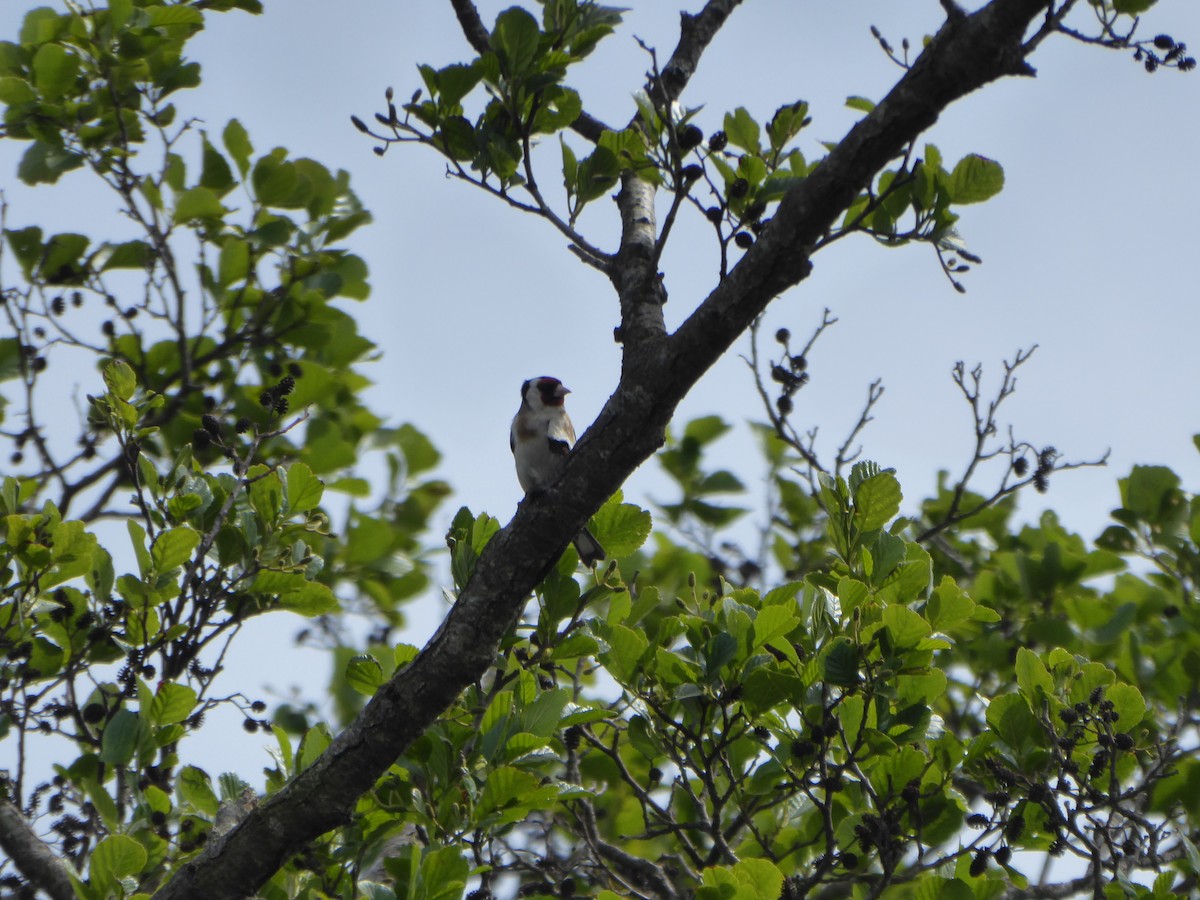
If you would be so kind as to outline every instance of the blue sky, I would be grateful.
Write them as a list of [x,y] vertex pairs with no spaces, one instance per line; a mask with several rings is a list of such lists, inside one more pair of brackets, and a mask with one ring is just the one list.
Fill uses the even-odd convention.
[[[1059,39],[1049,41],[1032,60],[1039,77],[995,84],[952,107],[928,135],[950,163],[973,151],[1003,163],[1007,187],[989,203],[964,209],[959,230],[984,263],[965,277],[966,296],[952,290],[928,247],[886,249],[854,236],[817,255],[812,276],[772,305],[765,327],[807,334],[827,307],[840,319],[810,357],[811,384],[797,396],[796,421],[820,427],[819,447],[829,456],[858,416],[869,381],[882,376],[887,391],[864,438],[864,456],[896,468],[910,503],[932,490],[938,468],[960,471],[970,458],[971,420],[948,375],[955,360],[983,363],[991,385],[1017,348],[1041,345],[1004,409],[1018,436],[1081,460],[1112,450],[1109,468],[1056,476],[1046,497],[1024,496],[1023,515],[1052,506],[1070,527],[1094,538],[1117,502],[1115,481],[1135,463],[1171,464],[1192,488],[1200,483],[1200,459],[1190,439],[1198,431],[1200,255],[1196,249],[1200,181],[1194,167],[1200,73],[1147,75],[1128,56]],[[395,147],[381,160],[348,121],[352,113],[369,120],[390,84],[405,98],[420,84],[416,64],[442,65],[470,57],[447,2],[268,0],[266,15],[213,14],[191,51],[204,67],[204,84],[177,102],[216,135],[233,116],[245,124],[259,153],[276,146],[352,172],[355,188],[377,221],[351,240],[371,268],[372,298],[354,309],[383,353],[370,368],[373,407],[394,423],[412,421],[445,453],[442,473],[458,491],[443,519],[462,503],[507,521],[520,497],[506,440],[523,378],[556,374],[574,391],[568,403],[581,433],[615,386],[620,364],[615,295],[601,277],[575,260],[552,227],[444,176],[444,165],[422,148]],[[843,106],[849,94],[879,100],[900,74],[868,32],[874,23],[895,46],[937,30],[944,12],[934,0],[752,0],[735,12],[706,55],[682,102],[704,108],[696,120],[707,134],[719,127],[724,112],[742,104],[764,122],[781,103],[807,99],[814,120],[800,146],[811,159],[861,115]],[[633,35],[668,55],[678,35],[677,8],[699,9],[699,0],[675,3],[628,0],[627,23],[571,79],[589,110],[610,123],[627,122],[648,64]],[[23,189],[13,174],[23,146],[0,140],[0,181],[9,205],[9,228],[31,223],[107,236],[125,224],[114,218],[117,202],[74,173],[54,188]],[[715,284],[716,256],[707,224],[692,219],[680,223],[664,261],[668,324],[678,324]],[[708,373],[680,409],[680,420],[715,412],[740,425],[762,416],[741,354],[745,341]],[[1200,48],[1200,3],[1163,0],[1141,26],[1146,35],[1167,32]],[[246,678],[320,688],[325,662],[290,655],[264,675],[260,659],[238,662]],[[715,458],[761,490],[752,440],[744,426],[717,446]],[[581,218],[581,229],[604,249],[615,246],[616,206],[600,199]],[[671,499],[652,461],[630,480],[628,496]],[[39,4],[7,0],[0,7],[0,39],[16,34],[23,13]],[[216,771],[262,741],[239,733],[212,765]],[[428,600],[417,633],[429,634],[442,607]],[[479,9],[488,24],[508,3],[484,2]],[[292,654],[286,638],[272,654]],[[560,182],[544,167],[543,185]]]

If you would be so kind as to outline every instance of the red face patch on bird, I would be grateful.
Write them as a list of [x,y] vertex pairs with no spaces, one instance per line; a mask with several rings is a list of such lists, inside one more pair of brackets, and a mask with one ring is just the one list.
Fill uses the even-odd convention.
[[562,406],[565,395],[571,391],[565,388],[558,379],[552,377],[544,376],[537,379],[536,384],[543,404],[547,406]]

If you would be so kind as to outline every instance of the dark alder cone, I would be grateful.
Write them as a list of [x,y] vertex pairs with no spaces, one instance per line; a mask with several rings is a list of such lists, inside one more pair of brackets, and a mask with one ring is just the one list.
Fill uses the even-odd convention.
[[840,854],[840,861],[842,866],[848,870],[852,870],[857,868],[859,864],[859,859],[856,853],[850,852]]
[[111,320],[107,320],[102,323],[101,330],[105,336],[112,337],[115,333],[115,326]]
[[1023,477],[1028,470],[1028,460],[1024,457],[1019,457],[1013,461],[1012,466],[1013,472],[1019,477]]
[[1014,816],[1007,821],[1005,828],[1005,834],[1009,839],[1014,841],[1019,839],[1024,832],[1025,822],[1024,818],[1020,816]]
[[71,304],[77,308],[82,306],[83,300],[82,292],[76,291],[71,294]]
[[985,850],[981,850],[973,858],[969,868],[970,873],[972,877],[979,877],[986,871],[989,857],[989,852]]
[[703,167],[693,164],[685,167],[681,173],[682,178],[685,183],[690,183],[695,181],[701,177],[703,173]]
[[786,328],[779,328],[775,335],[775,340],[781,344],[787,344],[790,339],[790,331]]
[[1007,865],[1011,858],[1012,852],[1010,847],[1006,846],[1001,846],[995,853],[995,858],[998,864],[1005,866]]
[[201,425],[204,431],[213,437],[219,437],[221,432],[221,425],[218,419],[214,416],[210,414],[204,414],[201,419]]
[[967,823],[969,827],[981,829],[987,827],[990,821],[989,817],[982,814],[976,813],[971,815],[967,819]]
[[65,312],[66,304],[65,298],[60,295],[52,299],[51,308],[54,314],[61,315]]
[[200,450],[208,448],[212,443],[212,436],[202,428],[194,430],[192,437],[192,442],[195,449]]
[[766,210],[766,203],[760,200],[753,203],[746,209],[743,219],[748,222],[753,222],[759,220]]
[[105,712],[104,707],[98,703],[92,703],[85,706],[82,713],[85,723],[90,724],[96,724],[104,718]]
[[736,234],[734,238],[736,245],[742,249],[748,249],[754,244],[754,236],[749,232],[742,231]]
[[1173,49],[1175,46],[1175,41],[1169,35],[1161,34],[1154,38],[1153,42],[1155,47],[1165,51]]
[[730,184],[728,189],[730,198],[740,198],[747,195],[750,185],[746,178],[738,178]]
[[279,395],[282,396],[289,394],[294,390],[295,384],[295,378],[289,375],[282,378],[278,384],[276,389]]
[[300,378],[303,373],[302,367],[297,363],[293,362],[288,364],[288,370],[291,376],[295,378]]
[[258,722],[255,720],[250,718],[246,718],[243,723],[244,730],[249,733],[255,733],[258,729]]
[[797,740],[792,743],[791,748],[793,755],[797,757],[805,757],[810,755],[815,751],[816,746],[812,741],[806,740]]
[[688,125],[679,132],[678,138],[681,149],[688,151],[698,146],[703,142],[704,136],[702,130],[698,127],[694,125]]
[[1118,733],[1113,738],[1115,746],[1122,751],[1128,751],[1132,749],[1134,745],[1134,741],[1130,735],[1126,733]]
[[727,146],[728,142],[727,136],[724,131],[716,131],[710,137],[708,143],[708,149],[712,152],[719,152]]
[[269,410],[274,406],[276,398],[274,394],[271,390],[263,390],[259,396],[259,403],[265,408]]
[[251,710],[257,713],[262,713],[266,708],[266,703],[260,700],[255,700],[251,705]]
[[236,421],[235,428],[236,432],[240,434],[246,432],[250,428],[252,423],[248,417],[241,417]]
[[712,224],[719,224],[723,217],[723,211],[718,207],[710,207],[706,212],[706,217]]

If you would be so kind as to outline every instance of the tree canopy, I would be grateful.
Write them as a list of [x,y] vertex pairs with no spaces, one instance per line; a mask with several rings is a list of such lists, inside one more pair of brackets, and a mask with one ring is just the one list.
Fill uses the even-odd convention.
[[[1087,463],[1017,435],[1000,414],[1032,349],[1004,361],[1000,388],[989,394],[980,369],[958,364],[953,377],[975,421],[972,462],[928,499],[907,502],[888,462],[859,459],[855,440],[878,397],[874,388],[846,443],[829,455],[792,413],[829,311],[809,336],[759,333],[767,305],[811,276],[813,256],[851,234],[883,246],[927,245],[954,288],[977,258],[956,234],[960,215],[1004,188],[1002,165],[979,152],[947,159],[925,134],[948,106],[1001,79],[1034,75],[1031,59],[1046,40],[1071,40],[1128,53],[1147,71],[1194,69],[1184,42],[1138,25],[1154,0],[994,0],[971,12],[944,0],[945,23],[918,48],[874,34],[900,75],[880,101],[850,98],[861,120],[812,159],[796,146],[811,109],[794,100],[764,120],[739,105],[706,135],[687,87],[738,1],[708,0],[682,17],[676,46],[646,47],[648,75],[621,122],[602,122],[572,86],[571,70],[621,25],[622,10],[582,0],[543,0],[484,21],[471,0],[450,0],[465,42],[463,62],[419,68],[420,85],[386,93],[380,113],[350,118],[388,165],[407,143],[440,155],[448,174],[541,221],[612,285],[622,377],[554,484],[523,502],[510,523],[462,507],[442,540],[430,527],[449,492],[434,444],[413,424],[392,425],[364,403],[364,365],[378,350],[352,312],[369,295],[368,270],[353,241],[370,216],[343,172],[280,148],[264,151],[237,119],[205,132],[187,114],[188,89],[203,87],[186,45],[214,15],[260,12],[259,0],[116,1],[34,9],[0,50],[3,137],[28,144],[16,176],[49,191],[83,175],[105,186],[136,237],[46,231],[5,207],[0,265],[0,413],[12,471],[0,484],[0,736],[14,759],[0,789],[0,891],[54,897],[488,897],[1157,897],[1197,890],[1196,724],[1200,502],[1166,466],[1138,466],[1122,478],[1114,523],[1093,543],[1065,529],[1052,512],[1025,526],[1013,520],[1016,495]],[[221,677],[225,654],[249,619],[287,611],[311,618],[310,636],[335,659],[335,722],[291,704],[274,709]],[[714,415],[671,423],[678,405],[712,364],[748,334],[769,502],[755,548],[733,529],[748,510],[748,475],[710,462],[729,425]],[[708,223],[714,285],[671,330],[664,319],[663,253],[683,216]],[[214,777],[188,753],[209,712],[231,708],[275,743],[270,758]],[[441,581],[438,545],[447,546],[449,615],[423,649],[398,640],[406,606]],[[622,493],[625,478],[653,454],[677,495],[646,510]],[[581,230],[581,211],[615,193],[620,238],[613,247]],[[569,541],[586,524],[611,560],[585,572]],[[86,399],[73,426],[51,373],[68,368]]]

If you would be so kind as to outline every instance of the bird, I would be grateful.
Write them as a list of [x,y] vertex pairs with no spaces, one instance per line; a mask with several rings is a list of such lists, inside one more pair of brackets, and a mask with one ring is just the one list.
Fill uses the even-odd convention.
[[[521,387],[521,405],[512,422],[510,433],[510,447],[513,451],[518,480],[526,495],[536,494],[550,484],[560,471],[576,440],[575,430],[564,405],[564,398],[570,391],[557,378],[542,376],[525,380]],[[584,565],[590,568],[606,558],[606,552],[586,527],[572,541]]]

